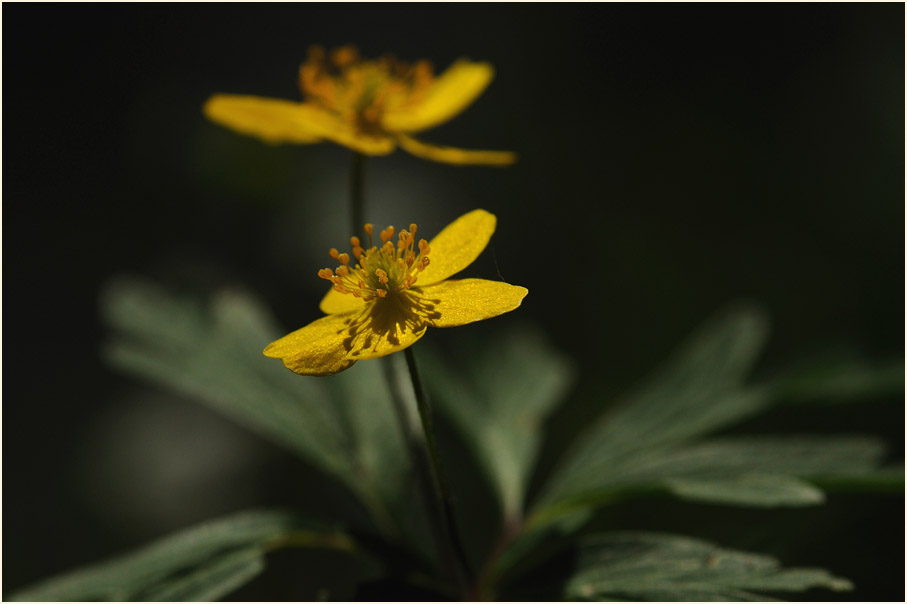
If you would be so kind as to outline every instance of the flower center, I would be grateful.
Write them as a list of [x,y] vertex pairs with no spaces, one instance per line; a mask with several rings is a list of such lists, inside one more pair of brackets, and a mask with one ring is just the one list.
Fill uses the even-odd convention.
[[308,60],[300,67],[300,86],[307,101],[315,103],[354,125],[361,134],[381,134],[380,121],[385,111],[399,109],[419,101],[424,95],[434,78],[431,66],[427,61],[419,61],[411,65],[388,56],[374,61],[361,61],[355,47],[347,46],[335,49],[330,53],[330,64],[326,60],[324,51],[320,46],[310,47]]
[[368,239],[369,249],[362,248],[359,237],[354,236],[350,238],[353,257],[359,262],[354,266],[350,266],[350,255],[332,248],[328,254],[341,264],[333,271],[328,268],[320,270],[318,276],[331,282],[335,291],[361,298],[367,302],[377,299],[386,298],[408,290],[416,283],[418,274],[428,266],[430,249],[427,241],[422,239],[415,243],[416,224],[411,224],[408,230],[401,230],[397,237],[396,246],[392,240],[395,230],[393,226],[388,227],[379,233],[381,245],[372,245],[373,224],[365,224],[364,229]]

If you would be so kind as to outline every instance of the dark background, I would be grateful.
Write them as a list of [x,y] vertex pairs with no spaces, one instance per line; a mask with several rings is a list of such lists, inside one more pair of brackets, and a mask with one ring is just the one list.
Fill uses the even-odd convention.
[[[467,148],[515,149],[521,160],[511,168],[449,167],[398,153],[368,161],[366,217],[379,225],[417,223],[430,234],[466,211],[483,206],[500,219],[491,249],[468,272],[529,287],[519,318],[538,322],[588,377],[604,378],[609,397],[637,381],[712,312],[741,297],[764,303],[775,329],[762,368],[766,373],[817,352],[845,347],[875,361],[902,357],[904,325],[904,5],[804,5],[55,5],[6,4],[4,31],[4,262],[3,573],[5,591],[213,516],[253,505],[309,500],[312,469],[197,404],[116,373],[102,364],[98,294],[112,275],[145,275],[174,288],[202,293],[237,283],[265,298],[289,330],[315,319],[323,285],[314,273],[329,262],[325,251],[348,238],[346,210],[348,151],[335,146],[269,147],[206,122],[200,108],[211,93],[228,92],[297,99],[296,72],[310,44],[357,44],[366,57],[392,52],[402,59],[430,58],[440,71],[461,55],[495,64],[497,78],[474,105],[423,139]],[[785,563],[826,567],[857,582],[853,599],[903,599],[903,495],[832,495],[826,507],[768,512],[651,501],[615,511],[608,522],[624,528],[672,530],[783,556]],[[903,398],[888,398],[853,407],[778,412],[759,423],[763,429],[871,433],[888,438],[894,461],[903,459]],[[599,410],[568,406],[553,421],[545,453],[555,455],[567,437]],[[431,332],[442,345],[457,334]]]

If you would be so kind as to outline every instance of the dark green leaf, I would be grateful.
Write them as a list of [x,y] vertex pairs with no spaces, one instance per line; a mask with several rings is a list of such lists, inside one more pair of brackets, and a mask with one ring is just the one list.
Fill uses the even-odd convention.
[[838,353],[824,356],[787,371],[768,384],[782,400],[801,403],[837,403],[860,402],[884,396],[903,394],[905,383],[905,367],[903,359],[872,363],[853,353]]
[[595,535],[582,539],[576,570],[566,585],[566,598],[601,600],[619,598],[654,600],[746,601],[768,599],[754,591],[777,592],[800,591],[818,587],[836,590],[847,590],[853,588],[847,580],[838,578],[821,569],[783,569],[777,560],[767,556],[724,549],[706,542],[674,535],[627,532]]
[[107,361],[119,368],[194,397],[262,435],[291,450],[343,481],[364,502],[378,525],[388,533],[398,533],[390,509],[409,499],[407,461],[386,386],[378,362],[363,362],[332,378],[300,377],[285,369],[279,361],[262,356],[262,349],[282,334],[263,305],[252,296],[238,291],[222,291],[206,304],[173,295],[145,281],[123,279],[110,284],[102,299],[103,316],[114,331],[114,338],[105,350]]
[[528,481],[540,445],[544,418],[562,401],[572,380],[572,367],[564,356],[551,348],[543,334],[526,324],[506,331],[493,333],[481,343],[472,341],[464,347],[469,353],[459,355],[460,362],[442,358],[427,347],[421,347],[419,353],[425,367],[426,381],[438,410],[451,420],[474,451],[507,516],[513,518],[521,514]]
[[808,483],[795,477],[778,474],[766,474],[747,473],[721,478],[680,478],[667,480],[666,485],[671,492],[681,498],[703,502],[764,507],[813,505],[824,503],[825,497],[823,491]]
[[600,488],[602,479],[623,459],[629,459],[640,451],[679,443],[736,422],[765,408],[771,402],[765,390],[746,389],[742,382],[753,366],[766,338],[767,322],[758,310],[748,307],[740,307],[723,313],[709,322],[672,356],[668,362],[639,388],[622,399],[604,416],[587,430],[570,450],[544,490],[541,501],[547,503]]
[[255,576],[263,566],[264,555],[269,548],[299,532],[323,537],[309,540],[312,544],[350,546],[349,539],[293,513],[277,511],[249,511],[204,523],[167,537],[120,557],[81,568],[43,581],[13,594],[9,599],[24,601],[119,601],[145,599],[213,599],[227,594]]

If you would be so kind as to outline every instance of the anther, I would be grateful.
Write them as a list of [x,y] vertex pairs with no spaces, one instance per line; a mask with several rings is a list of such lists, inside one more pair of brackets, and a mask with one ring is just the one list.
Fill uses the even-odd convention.
[[329,253],[330,257],[334,259],[338,259],[339,255],[339,251],[335,248],[330,248]]
[[361,246],[359,237],[353,236],[350,239],[350,241],[351,247],[355,248]]
[[387,296],[387,290],[378,288],[380,289],[375,290],[379,297],[383,298]]
[[349,254],[345,253],[342,253],[337,256],[337,258],[342,265],[347,265],[349,262]]
[[317,274],[319,278],[325,279],[330,281],[334,274],[332,270],[328,268],[320,269]]

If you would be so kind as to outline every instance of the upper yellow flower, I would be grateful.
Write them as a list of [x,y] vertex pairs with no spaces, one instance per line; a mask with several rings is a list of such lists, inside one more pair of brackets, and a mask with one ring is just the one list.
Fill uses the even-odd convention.
[[251,96],[218,94],[211,97],[203,108],[208,118],[238,132],[254,136],[271,143],[316,143],[326,139],[368,155],[384,155],[392,152],[397,145],[417,156],[436,161],[457,164],[509,165],[517,159],[515,153],[500,151],[473,151],[427,144],[409,136],[450,120],[473,102],[493,79],[493,68],[489,64],[459,60],[436,78],[427,60],[410,65],[386,57],[372,61],[361,60],[353,47],[346,46],[333,50],[328,65],[321,47],[311,47],[308,60],[300,67],[300,85],[305,101],[299,102]]
[[484,249],[495,229],[496,217],[483,210],[474,210],[453,222],[429,243],[422,238],[416,245],[416,224],[399,232],[397,245],[392,240],[395,230],[392,226],[380,232],[380,245],[371,246],[373,226],[366,223],[365,231],[369,239],[369,250],[363,247],[358,237],[351,237],[352,254],[359,263],[351,267],[349,254],[332,249],[329,254],[340,263],[336,270],[322,269],[317,275],[332,282],[332,288],[321,302],[320,309],[328,315],[272,343],[264,351],[265,356],[281,359],[287,368],[301,375],[326,376],[345,370],[356,361],[380,357],[405,349],[422,337],[428,327],[453,327],[493,317],[514,310],[528,293],[528,289],[500,282],[478,279],[449,280],[448,278],[468,266]]

